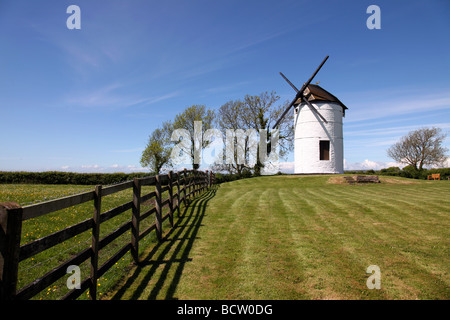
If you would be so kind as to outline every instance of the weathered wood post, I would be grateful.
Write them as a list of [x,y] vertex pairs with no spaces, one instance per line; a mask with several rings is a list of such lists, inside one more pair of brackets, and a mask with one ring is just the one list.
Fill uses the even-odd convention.
[[205,172],[203,172],[202,175],[202,191],[206,189],[207,185],[207,175],[208,175],[207,171]]
[[169,190],[168,188],[169,207],[169,221],[172,228],[173,226],[173,173],[171,170],[168,174],[168,184]]
[[196,171],[196,184],[195,182],[196,186],[196,190],[195,195],[198,196],[200,194],[201,190],[201,176],[202,172],[200,171]]
[[202,183],[202,171],[198,171],[196,172],[197,176],[196,181],[197,186],[197,190],[196,194],[199,195],[201,193]]
[[92,239],[92,250],[91,263],[90,282],[90,286],[89,291],[91,300],[96,300],[97,294],[97,289],[98,267],[98,258],[100,235],[100,220],[101,208],[102,186],[98,184],[95,189],[94,196],[94,211],[93,216]]
[[200,173],[200,193],[203,192],[205,181],[205,174],[202,170]]
[[156,211],[155,217],[156,233],[158,241],[162,241],[162,211],[161,202],[162,204],[161,197],[161,184],[160,175],[156,175],[155,178],[155,183],[156,201],[155,205]]
[[193,169],[190,174],[190,199],[193,199],[195,196],[195,172]]
[[183,174],[184,180],[183,178],[183,183],[184,187],[183,185],[184,199],[183,197],[184,204],[186,207],[187,198],[186,200],[187,194],[186,190],[187,188],[187,171],[185,167]]
[[188,175],[187,182],[188,201],[189,200],[188,202],[190,202],[192,195],[192,183],[191,185],[192,181],[192,172],[187,172],[187,177]]
[[193,187],[193,198],[197,197],[196,196],[197,190],[197,171],[198,170],[194,169],[192,174],[193,178],[192,177]]
[[179,217],[180,213],[180,181],[180,172],[176,173],[176,177],[177,193],[177,217]]
[[18,273],[19,257],[22,222],[22,207],[18,204],[14,202],[5,202],[0,204],[0,300],[12,300],[16,296]]
[[141,181],[137,178],[133,178],[133,199],[132,214],[131,237],[131,254],[135,264],[139,264],[139,224],[140,216],[141,194]]

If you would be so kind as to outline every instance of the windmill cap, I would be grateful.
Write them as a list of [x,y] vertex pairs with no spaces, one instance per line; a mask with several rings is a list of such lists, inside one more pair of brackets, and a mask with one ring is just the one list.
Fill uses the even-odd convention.
[[[303,96],[309,100],[307,101],[319,101],[317,102],[324,101],[335,102],[341,105],[345,114],[345,109],[348,109],[338,98],[324,89],[318,85],[313,84],[309,84],[303,93]],[[300,98],[295,102],[294,106],[296,106],[301,103],[301,98]]]

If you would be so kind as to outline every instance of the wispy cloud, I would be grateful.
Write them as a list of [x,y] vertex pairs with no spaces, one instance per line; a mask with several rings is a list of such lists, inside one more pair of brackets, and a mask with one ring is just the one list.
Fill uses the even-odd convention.
[[140,166],[134,165],[122,165],[118,164],[106,165],[101,165],[96,164],[92,165],[71,166],[73,167],[65,166],[59,168],[66,170],[71,169],[69,170],[73,172],[96,173],[107,173],[122,172],[126,173],[137,172],[145,172],[149,170]]
[[80,107],[91,108],[100,108],[104,107],[115,108],[125,108],[137,105],[149,105],[178,96],[180,91],[173,92],[157,96],[148,97],[140,98],[142,97],[137,97],[131,94],[125,94],[121,93],[122,89],[126,89],[126,85],[118,83],[112,83],[88,92],[77,93],[73,93],[71,97],[67,98],[66,102],[71,105],[76,105]]
[[132,149],[127,149],[113,150],[110,152],[119,153],[126,153],[141,152],[142,150],[142,148],[134,148]]
[[[386,127],[372,129],[352,130],[346,131],[346,137],[350,137],[371,136],[371,137],[375,136],[398,135],[402,135],[410,131],[418,129],[419,127],[418,125],[408,125],[404,126]],[[444,129],[450,128],[450,122],[446,123],[431,123],[421,124],[420,127],[437,127]]]
[[280,31],[276,31],[259,35],[260,36],[254,36],[251,38],[245,40],[247,41],[242,41],[234,47],[228,51],[228,54],[236,53],[257,45],[276,38],[287,33],[287,32],[292,31],[292,28],[287,28],[285,29]]
[[245,85],[249,84],[249,81],[242,81],[244,82],[239,82],[227,85],[218,86],[207,89],[203,92],[210,94],[213,94],[222,92],[226,92]]
[[394,162],[390,162],[374,161],[367,159],[361,162],[348,162],[345,158],[344,161],[344,170],[379,170],[390,167],[398,167],[402,168],[406,165],[400,163]]
[[176,91],[174,92],[159,96],[148,98],[143,101],[143,103],[147,105],[155,103],[172,98],[180,95],[181,93],[181,91]]
[[[211,54],[214,58],[210,60],[206,60],[197,61],[191,65],[183,69],[172,70],[172,72],[177,72],[177,77],[185,79],[193,78],[218,71],[227,67],[241,57],[244,52],[249,49],[275,39],[288,33],[310,24],[310,22],[304,22],[303,24],[296,23],[295,25],[291,26],[286,25],[278,30],[271,30],[270,32],[253,30],[253,31],[246,34],[238,34],[231,43],[224,44],[223,51],[216,55]],[[210,36],[216,38],[216,34]]]
[[450,92],[446,91],[440,93],[425,95],[412,95],[410,99],[398,99],[380,100],[381,93],[375,97],[368,97],[364,100],[361,100],[354,104],[356,107],[350,112],[349,110],[346,123],[350,123],[376,119],[383,118],[389,118],[389,122],[394,117],[440,110],[445,109],[450,109]]
[[117,83],[113,83],[88,92],[83,93],[73,94],[74,97],[67,98],[67,103],[72,104],[82,107],[97,107],[114,106],[120,103],[125,101],[123,97],[121,97],[114,93],[114,91],[122,86]]
[[93,164],[95,165],[81,165],[81,168],[84,169],[101,169],[101,167],[97,164]]

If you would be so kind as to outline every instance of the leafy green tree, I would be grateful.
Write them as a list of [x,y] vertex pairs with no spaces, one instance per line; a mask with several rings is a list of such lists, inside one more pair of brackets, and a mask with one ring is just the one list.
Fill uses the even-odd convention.
[[142,154],[140,162],[143,167],[148,167],[153,173],[158,174],[160,173],[163,167],[171,167],[171,161],[170,157],[172,149],[170,138],[170,136],[172,129],[172,124],[169,122],[164,122],[162,128],[155,129],[149,137],[147,145],[145,149]]

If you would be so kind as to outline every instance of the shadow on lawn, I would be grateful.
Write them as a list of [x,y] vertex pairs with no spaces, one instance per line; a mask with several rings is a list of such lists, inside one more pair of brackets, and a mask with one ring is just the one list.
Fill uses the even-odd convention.
[[[180,280],[185,264],[190,261],[189,254],[195,240],[205,214],[207,203],[214,197],[219,186],[216,185],[199,197],[194,199],[184,210],[171,230],[166,234],[161,242],[155,245],[150,252],[146,253],[139,264],[123,286],[110,298],[114,300],[120,299],[126,294],[132,293],[130,300],[141,299],[156,299],[163,286],[169,286],[164,299],[174,299],[173,295]],[[152,289],[146,288],[158,269],[161,265],[165,265]],[[150,290],[150,294],[146,297],[142,297],[143,292]],[[167,277],[172,268],[176,268],[174,274],[172,270],[170,277]],[[145,273],[142,280],[138,279],[141,273]]]

